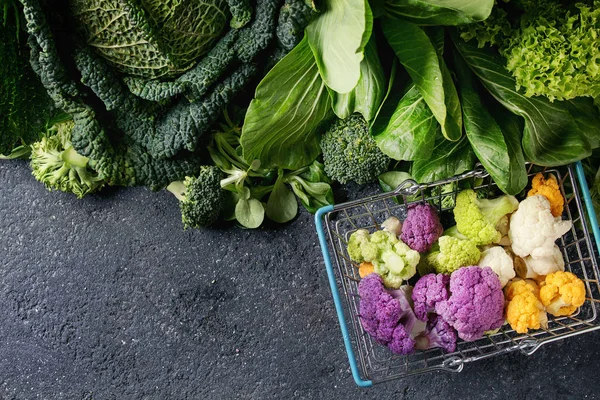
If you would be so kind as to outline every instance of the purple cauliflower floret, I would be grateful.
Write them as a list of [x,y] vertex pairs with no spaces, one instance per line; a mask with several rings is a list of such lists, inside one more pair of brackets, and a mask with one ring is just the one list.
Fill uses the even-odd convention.
[[433,313],[437,303],[448,299],[450,294],[448,290],[448,285],[450,281],[450,275],[436,274],[431,273],[423,276],[416,283],[412,292],[412,299],[414,303],[414,310],[416,317],[423,321],[428,321],[428,314]]
[[360,300],[359,310],[361,323],[366,332],[370,334],[377,342],[388,347],[393,352],[397,354],[408,354],[413,352],[415,344],[414,336],[424,328],[415,316],[410,304],[410,286],[404,286],[396,290],[390,290],[386,289],[380,276],[374,273],[367,276],[360,281],[358,289]]
[[412,249],[420,253],[427,252],[443,233],[443,227],[439,219],[438,213],[435,207],[427,203],[411,204],[408,207],[407,217],[403,223],[402,227],[401,240],[405,243]]
[[449,323],[458,333],[459,337],[466,341],[473,341],[483,337],[484,332],[500,328],[503,324],[504,296],[499,278],[490,267],[467,266],[459,269],[452,273],[450,280],[450,295],[449,299],[437,303],[435,307],[436,313]]
[[454,352],[456,348],[457,335],[455,331],[449,323],[439,316],[435,315],[430,316],[425,330],[415,338],[415,349],[425,350],[437,347],[441,348],[447,352]]

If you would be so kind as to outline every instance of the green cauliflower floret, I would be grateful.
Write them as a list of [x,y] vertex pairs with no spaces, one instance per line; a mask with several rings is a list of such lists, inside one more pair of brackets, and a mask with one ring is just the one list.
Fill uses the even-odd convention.
[[347,249],[350,258],[354,261],[360,263],[365,261],[365,255],[369,262],[377,257],[378,253],[378,249],[376,245],[370,242],[370,233],[365,229],[359,229],[352,234],[349,239]]
[[421,275],[434,271],[437,273],[450,274],[461,267],[466,266],[476,265],[480,259],[481,253],[474,241],[470,240],[465,240],[454,237],[446,236],[441,236],[436,244],[430,251],[425,258],[425,263],[419,264],[419,271]]
[[352,234],[348,243],[348,253],[353,261],[358,262],[369,262],[373,264],[375,272],[381,276],[386,287],[398,289],[403,281],[410,279],[416,272],[416,267],[420,259],[419,253],[411,249],[393,233],[387,231],[379,230],[370,235],[366,229],[359,229]]
[[[420,254],[412,249],[401,240],[397,240],[391,248],[383,251],[378,259],[373,261],[374,271],[381,276],[384,282],[385,286],[396,289],[400,287],[404,281],[409,279],[415,275],[417,266],[420,260]],[[388,234],[394,235],[390,232],[385,232]]]
[[47,133],[39,142],[35,142],[31,147],[31,166],[33,176],[39,181],[45,184],[48,189],[53,189],[72,193],[81,198],[88,194],[100,190],[106,182],[89,166],[89,159],[77,153],[71,143],[71,133],[74,127],[73,119],[56,123],[50,128]]
[[387,170],[390,158],[383,154],[370,134],[366,120],[359,114],[354,114],[348,118],[335,121],[322,138],[320,144],[323,154],[323,161],[326,174],[332,179],[344,184],[349,181],[353,181],[359,184],[364,184],[376,180],[379,175]]
[[197,229],[208,226],[215,222],[218,218],[221,212],[224,199],[224,194],[220,184],[222,173],[217,167],[211,166],[202,166],[197,177],[187,177],[182,181],[172,182],[166,189],[172,193],[179,199],[182,216],[182,221],[185,228],[191,227]]
[[497,229],[497,225],[502,222],[503,217],[515,211],[518,207],[518,201],[514,196],[504,195],[494,199],[479,199],[473,189],[468,189],[460,192],[456,198],[456,205],[454,209],[454,215],[458,232],[473,240],[478,245],[484,245],[492,243],[498,243],[502,237],[502,233]]

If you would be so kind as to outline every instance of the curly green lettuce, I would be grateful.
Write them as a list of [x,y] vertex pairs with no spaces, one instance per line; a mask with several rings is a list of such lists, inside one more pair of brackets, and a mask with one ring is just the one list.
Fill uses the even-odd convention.
[[516,79],[517,90],[522,89],[526,96],[545,96],[552,101],[557,100],[567,100],[582,96],[597,97],[600,93],[600,47],[597,42],[600,35],[600,1],[596,0],[576,3],[570,6],[556,0],[543,0],[539,1],[523,0],[517,2],[513,0],[507,5],[498,3],[489,18],[481,23],[469,25],[462,28],[461,37],[466,40],[477,40],[479,47],[490,45],[496,46],[500,52],[507,60],[506,67]]

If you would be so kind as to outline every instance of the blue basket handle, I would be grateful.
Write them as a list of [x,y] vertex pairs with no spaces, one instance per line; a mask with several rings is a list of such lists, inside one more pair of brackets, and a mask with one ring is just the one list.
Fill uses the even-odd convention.
[[590,192],[587,183],[585,176],[583,167],[580,161],[575,163],[577,176],[579,181],[587,211],[590,220],[590,224],[593,232],[594,238],[598,251],[600,251],[600,229],[598,225],[598,222]]
[[321,248],[325,264],[329,282],[341,330],[353,377],[357,385],[361,387],[367,387],[372,386],[373,382],[369,380],[363,380],[360,375],[355,355],[353,351],[340,296],[339,294],[330,256],[328,250],[327,241],[322,221],[324,215],[334,209],[333,205],[328,205],[317,210],[315,217],[315,222]]

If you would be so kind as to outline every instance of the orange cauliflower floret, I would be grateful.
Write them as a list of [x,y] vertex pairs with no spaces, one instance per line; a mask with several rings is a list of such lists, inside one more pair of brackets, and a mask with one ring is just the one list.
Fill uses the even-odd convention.
[[505,297],[508,301],[506,308],[506,320],[517,333],[527,333],[528,329],[538,329],[541,327],[546,329],[548,325],[548,319],[543,305],[537,296],[539,292],[539,288],[534,281],[517,279],[510,282],[505,289]]
[[586,292],[584,282],[571,272],[563,271],[557,271],[546,276],[544,284],[540,289],[540,297],[542,302],[546,308],[547,312],[555,316],[563,316],[573,314],[585,301]]
[[523,279],[516,278],[511,280],[504,289],[505,297],[506,300],[510,301],[516,296],[526,292],[532,292],[537,298],[539,295],[539,288],[537,284],[534,280],[530,279],[523,280]]
[[528,193],[528,197],[538,194],[542,195],[547,198],[551,206],[551,212],[554,217],[558,217],[562,215],[564,206],[564,198],[561,193],[557,179],[554,175],[550,174],[546,180],[541,172],[534,176],[532,183],[532,187]]
[[362,279],[363,278],[370,274],[374,272],[374,267],[372,263],[368,262],[362,262],[359,266],[359,275]]

